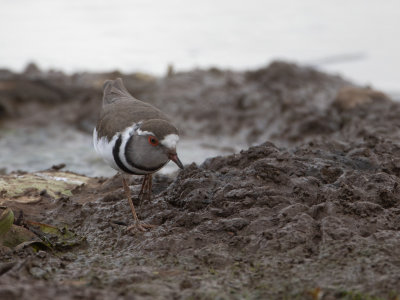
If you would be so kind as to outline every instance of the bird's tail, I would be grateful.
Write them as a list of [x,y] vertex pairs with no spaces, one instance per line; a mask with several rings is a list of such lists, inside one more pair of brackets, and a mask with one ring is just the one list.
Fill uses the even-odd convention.
[[106,80],[103,85],[103,106],[112,103],[121,99],[134,99],[134,97],[129,93],[125,87],[121,78],[118,78],[114,80]]

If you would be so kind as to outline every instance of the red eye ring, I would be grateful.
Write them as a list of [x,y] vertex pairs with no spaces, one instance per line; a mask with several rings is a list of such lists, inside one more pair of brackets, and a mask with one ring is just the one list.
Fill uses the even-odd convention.
[[153,146],[157,146],[159,143],[158,139],[154,136],[149,136],[148,138],[148,142]]

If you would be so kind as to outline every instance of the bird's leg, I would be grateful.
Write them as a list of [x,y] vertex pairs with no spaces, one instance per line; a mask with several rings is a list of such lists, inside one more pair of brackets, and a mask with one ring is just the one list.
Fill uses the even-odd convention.
[[141,187],[140,191],[138,195],[140,201],[140,205],[141,205],[141,201],[145,190],[147,185],[147,175],[144,175],[144,176]]
[[145,227],[147,227],[147,225],[145,224],[141,224],[136,213],[133,202],[131,196],[131,192],[129,187],[123,174],[121,174],[122,178],[123,186],[130,205],[131,209],[135,222],[135,224],[128,227],[127,230],[131,230],[132,228],[136,228],[140,230],[141,231],[146,231]]
[[148,175],[145,175],[143,180],[141,189],[139,194],[140,206],[142,202],[144,200],[151,200],[152,179],[152,175],[150,174],[146,174]]
[[145,192],[146,197],[145,198],[146,200],[151,201],[152,193],[152,174],[145,175],[147,176],[147,184]]
[[149,197],[149,201],[153,200],[152,199],[152,176],[150,173],[149,178],[149,185],[148,189]]
[[139,203],[139,207],[141,207],[143,202],[144,194],[144,190],[146,189],[147,183],[147,175],[145,175],[143,179],[140,191],[138,195]]

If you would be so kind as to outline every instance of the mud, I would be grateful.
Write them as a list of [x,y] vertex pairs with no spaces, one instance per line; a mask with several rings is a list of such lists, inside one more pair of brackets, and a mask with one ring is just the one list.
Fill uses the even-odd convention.
[[[398,299],[400,292],[400,155],[399,120],[400,106],[382,93],[349,85],[342,79],[290,64],[276,63],[265,69],[244,73],[214,70],[174,74],[162,79],[147,79],[128,86],[143,96],[152,94],[154,102],[169,98],[172,104],[165,107],[170,113],[175,111],[185,126],[184,133],[199,136],[203,133],[216,136],[228,135],[233,140],[241,139],[247,143],[262,143],[232,155],[211,158],[199,165],[191,164],[174,176],[155,175],[153,188],[154,198],[140,206],[139,217],[144,221],[158,226],[149,232],[133,234],[125,231],[132,219],[119,177],[93,178],[71,190],[71,196],[44,195],[34,204],[13,201],[12,193],[3,193],[2,204],[13,208],[16,213],[23,209],[25,219],[68,228],[86,240],[78,245],[63,251],[35,251],[30,247],[5,251],[0,260],[0,299],[289,299]],[[139,193],[141,177],[131,177],[133,196]],[[211,103],[217,103],[221,109],[210,109]],[[14,174],[4,175],[5,182]]]

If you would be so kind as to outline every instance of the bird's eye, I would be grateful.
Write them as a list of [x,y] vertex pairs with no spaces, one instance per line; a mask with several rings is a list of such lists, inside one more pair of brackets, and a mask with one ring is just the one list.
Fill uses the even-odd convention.
[[148,139],[149,143],[153,146],[157,146],[158,144],[159,143],[157,138],[153,136],[149,136]]

